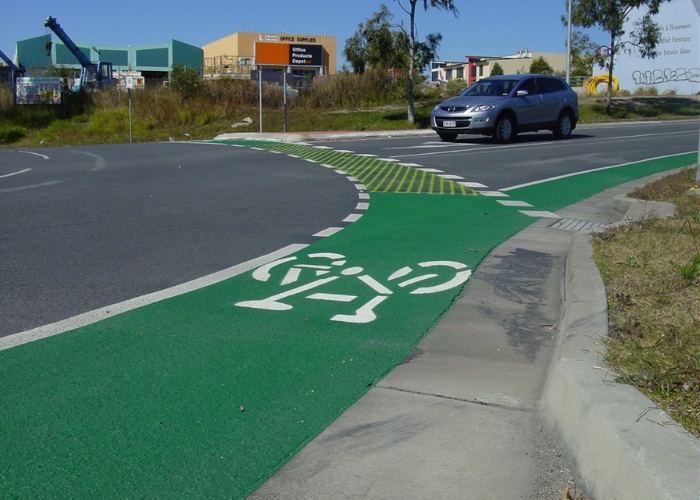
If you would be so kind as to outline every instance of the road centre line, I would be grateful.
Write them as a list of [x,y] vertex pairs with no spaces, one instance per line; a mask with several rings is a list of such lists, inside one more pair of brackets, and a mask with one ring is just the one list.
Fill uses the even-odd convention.
[[31,168],[27,168],[27,169],[3,175],[0,175],[0,178],[4,178],[9,177],[20,174],[25,173],[31,170]]
[[306,248],[308,244],[292,244],[273,252],[237,265],[179,285],[97,309],[51,324],[0,338],[0,351],[56,335],[71,330],[86,326],[128,311],[158,302],[212,285],[250,271],[262,265],[269,263]]
[[[529,147],[531,146],[548,147],[552,146],[548,144],[536,143],[538,144],[515,144],[509,145],[477,147],[468,149],[451,149],[448,151],[437,151],[425,153],[421,153],[401,155],[394,155],[395,158],[406,158],[441,155],[448,154],[472,152],[499,149],[497,150],[508,149],[518,147]],[[410,148],[400,148],[402,151]]]
[[[452,144],[453,148],[447,150],[424,153],[420,153],[400,155],[394,155],[393,158],[408,158],[426,156],[432,156],[457,153],[466,153],[505,149],[518,147],[522,148],[533,147],[566,147],[568,141],[558,141],[546,143],[542,142],[530,143],[519,143],[507,145],[472,147],[468,149],[459,149],[460,144]],[[633,139],[644,139],[650,137],[659,137],[686,134],[697,134],[697,131],[678,131],[672,132],[641,134],[619,137],[601,138],[576,139],[576,143],[587,142],[614,142],[622,139],[626,140]],[[403,151],[413,148],[417,148],[425,149],[426,146],[413,146],[415,147],[387,148],[384,150],[399,149]],[[474,146],[471,144],[465,144],[465,146]]]

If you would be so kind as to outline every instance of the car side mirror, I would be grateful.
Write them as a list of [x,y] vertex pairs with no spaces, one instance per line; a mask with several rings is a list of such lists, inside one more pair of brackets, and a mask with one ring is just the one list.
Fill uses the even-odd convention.
[[528,91],[526,90],[518,90],[516,95],[518,96],[516,97],[523,97],[529,95]]

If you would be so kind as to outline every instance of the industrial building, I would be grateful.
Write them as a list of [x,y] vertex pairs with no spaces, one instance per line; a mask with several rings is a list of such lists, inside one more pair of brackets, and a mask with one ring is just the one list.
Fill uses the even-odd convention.
[[[169,43],[144,46],[108,46],[86,43],[76,44],[91,61],[110,61],[115,73],[139,72],[148,80],[166,80],[173,65],[181,64],[203,73],[203,49],[173,39]],[[16,42],[17,62],[26,68],[28,73],[35,73],[37,69],[45,69],[52,66],[60,66],[81,70],[81,65],[79,61],[63,42],[53,40],[50,34]]]
[[[208,44],[204,45],[204,75],[210,78],[249,76],[251,71],[260,65],[269,70],[279,70],[310,78],[322,75],[332,75],[336,73],[336,37],[324,35],[293,35],[282,33],[275,34],[255,33],[247,32],[237,32]],[[286,54],[292,54],[304,51],[303,58],[285,57]],[[264,47],[265,58],[261,58],[261,51]]]

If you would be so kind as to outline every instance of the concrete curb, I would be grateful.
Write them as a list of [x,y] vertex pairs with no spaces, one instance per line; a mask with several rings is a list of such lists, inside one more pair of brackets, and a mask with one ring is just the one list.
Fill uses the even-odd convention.
[[639,220],[645,217],[666,218],[674,216],[675,212],[675,207],[672,203],[641,200],[627,197],[623,195],[618,195],[612,201],[612,209],[624,215],[623,219],[621,223],[625,223],[629,221]]
[[649,399],[631,386],[615,383],[615,374],[602,367],[603,339],[608,333],[607,301],[602,280],[593,259],[588,235],[578,234],[573,238],[565,272],[565,308],[559,349],[543,395],[543,417],[558,434],[575,464],[584,487],[594,498],[624,500],[692,499],[700,497],[700,441],[676,424]]
[[438,140],[437,136],[433,130],[397,130],[395,131],[370,131],[348,132],[297,133],[291,132],[283,133],[279,132],[259,133],[254,132],[228,133],[221,134],[215,137],[214,140],[266,140],[278,142],[293,143],[335,140],[352,140],[379,137],[388,138],[399,137],[433,136]]

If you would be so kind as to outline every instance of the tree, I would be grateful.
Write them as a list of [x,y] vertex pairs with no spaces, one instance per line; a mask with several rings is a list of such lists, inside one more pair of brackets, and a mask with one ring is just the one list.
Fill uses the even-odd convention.
[[374,13],[372,17],[365,22],[358,25],[358,30],[346,42],[343,54],[352,67],[354,72],[363,73],[367,68],[386,69],[403,66],[401,59],[401,50],[397,47],[400,43],[398,33],[391,28],[395,27],[390,22],[393,16],[385,4],[381,4],[379,11]]
[[[425,42],[416,42],[414,59],[415,63],[415,67],[418,71],[422,71],[430,67],[431,62],[438,58],[438,54],[437,51],[442,40],[442,35],[439,33],[431,33],[426,36]],[[408,52],[408,45],[405,46]]]
[[[360,23],[357,30],[351,38],[347,39],[343,54],[356,73],[363,73],[368,69],[383,69],[408,68],[410,41],[408,34],[397,25],[391,24],[393,16],[386,5],[382,4],[379,11],[364,23]],[[416,68],[422,70],[429,66],[430,62],[437,58],[437,51],[443,36],[437,32],[427,35],[425,42],[416,42],[414,59]]]
[[[607,96],[607,112],[610,113],[612,93],[612,80],[615,56],[621,51],[631,51],[630,46],[636,47],[642,58],[654,58],[657,54],[656,46],[659,42],[661,37],[661,27],[653,21],[653,16],[659,13],[660,4],[671,0],[572,0],[572,24],[586,28],[597,26],[610,36],[609,46],[605,47],[609,53],[609,58],[607,63],[609,80]],[[634,23],[633,29],[629,34],[625,32],[625,25],[630,15],[635,9],[645,9],[646,13],[640,20]]]
[[529,73],[534,74],[540,74],[553,75],[554,71],[550,64],[544,59],[545,58],[541,56],[533,61],[530,66]]
[[597,50],[601,45],[591,40],[590,35],[577,31],[572,33],[571,40],[571,59],[570,74],[573,76],[591,76],[593,73],[593,68],[596,64],[602,67],[604,64],[603,56],[599,55]]
[[[409,16],[409,28],[407,34],[409,41],[409,55],[408,59],[409,65],[408,69],[407,86],[408,110],[408,123],[415,124],[414,82],[416,67],[416,55],[417,51],[416,32],[416,24],[415,20],[416,14],[416,10],[419,0],[408,0],[408,8],[404,7],[401,0],[395,0],[399,5]],[[421,0],[425,11],[430,7],[447,10],[451,12],[457,17],[458,11],[454,4],[454,0]]]
[[185,101],[190,97],[194,96],[203,88],[203,84],[200,72],[196,69],[188,67],[182,64],[177,63],[172,66],[170,74],[170,87],[180,93]]
[[504,75],[504,71],[501,65],[497,62],[495,62],[491,71],[490,74],[492,76]]

